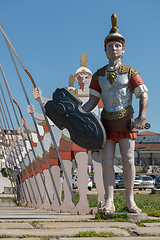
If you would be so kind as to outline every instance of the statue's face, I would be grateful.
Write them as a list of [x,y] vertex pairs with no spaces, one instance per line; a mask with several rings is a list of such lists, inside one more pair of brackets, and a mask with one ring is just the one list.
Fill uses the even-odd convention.
[[110,59],[116,60],[117,59],[122,57],[124,52],[125,52],[125,50],[122,44],[123,43],[121,43],[117,41],[110,41],[112,42],[108,42],[106,45],[106,50],[105,48],[107,58]]
[[88,73],[80,73],[76,75],[75,78],[79,85],[80,85],[80,89],[83,89],[85,87],[83,86],[88,87],[90,84],[92,75]]

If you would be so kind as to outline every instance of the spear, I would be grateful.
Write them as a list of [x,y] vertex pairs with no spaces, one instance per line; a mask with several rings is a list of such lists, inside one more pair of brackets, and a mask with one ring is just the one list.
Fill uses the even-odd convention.
[[[59,205],[61,205],[61,201],[58,193],[56,185],[54,181],[48,161],[46,153],[42,142],[38,128],[34,117],[33,113],[31,113],[32,119],[34,123],[36,130],[40,143],[44,156],[45,160],[46,161],[49,172],[53,186],[55,190],[56,195],[59,203]],[[10,43],[11,45],[11,47],[14,52],[15,52],[15,50],[9,40],[9,44],[8,42],[8,38],[4,32],[4,31],[2,26],[0,22],[0,29],[1,29],[3,34],[8,48],[13,62],[17,73],[25,95],[28,105],[30,105],[30,102],[27,94],[25,89],[21,78],[17,67],[14,59],[13,55],[9,46]],[[20,112],[21,116],[22,116],[19,105],[15,102],[14,98],[13,100],[14,102],[17,106]],[[50,204],[51,206],[51,202],[52,203],[50,199],[49,194],[47,194]],[[22,62],[19,57],[18,58],[18,59],[22,65]],[[16,56],[18,56],[18,55],[16,53]]]
[[[31,188],[32,193],[36,204],[37,204],[37,200],[36,200],[32,185],[30,181],[30,180],[26,166],[24,162],[21,150],[19,144],[18,140],[17,143],[19,150],[22,160],[22,161],[24,165],[27,176],[29,183],[29,184]],[[0,97],[0,101],[4,115],[9,129],[11,133],[11,130],[7,119],[6,114],[4,109],[3,104],[1,100],[1,99]],[[16,150],[17,159],[20,165],[20,163],[19,158]],[[14,129],[14,134],[16,137],[15,133],[16,134]],[[32,204],[32,199],[31,202]],[[0,109],[1,111],[1,107]],[[13,139],[12,140],[13,142]],[[30,194],[29,195],[30,197]]]
[[[13,184],[12,178],[10,172],[10,171],[6,162],[6,158],[5,160],[5,165],[8,171],[9,175],[9,177],[11,184],[13,192],[16,202],[17,202],[17,198],[15,192],[15,190]],[[3,140],[0,134],[0,137],[2,141],[4,147],[5,153],[4,152],[2,147],[1,150],[2,148],[2,153],[5,159],[6,154],[7,156],[5,146],[7,144],[3,143]],[[2,128],[1,129],[2,131]]]
[[[17,72],[20,81],[24,92],[28,103],[28,105],[30,105],[29,100],[26,93],[23,83],[21,79],[15,62],[12,54],[11,50],[12,49],[14,53],[21,65],[23,69],[28,75],[35,89],[36,87],[36,85],[34,80],[33,79],[33,78],[29,72],[25,67],[23,63],[18,55],[10,41],[7,36],[3,29],[1,22],[0,24],[0,29],[2,32],[9,50],[10,54]],[[55,147],[59,160],[61,164],[61,168],[64,173],[65,178],[69,188],[71,194],[75,205],[76,205],[76,201],[72,190],[71,185],[68,178],[62,159],[59,152],[58,147],[55,140],[53,133],[49,124],[49,122],[47,116],[45,114],[45,110],[44,108],[41,100],[39,96],[38,98],[38,102],[39,100],[40,106],[41,108],[50,133],[53,144]],[[31,115],[33,119],[33,121],[35,121],[34,118],[33,113],[31,113]],[[36,126],[35,125],[37,131],[38,130]],[[11,49],[9,48],[11,47]],[[9,46],[10,44],[10,47]],[[38,135],[38,132],[37,133]]]
[[[27,202],[27,198],[23,187],[21,177],[20,177],[22,188],[26,199],[26,203]],[[4,133],[4,129],[2,125],[1,119],[0,118],[1,130],[2,128]],[[16,165],[16,160],[14,155],[13,154],[14,161],[15,159],[15,163]],[[9,139],[10,141],[8,134],[7,132],[8,141]],[[12,158],[11,161],[12,162],[13,162]],[[14,193],[14,189],[13,187],[13,191]],[[9,154],[11,153],[10,151]],[[13,166],[14,168],[14,163]],[[18,170],[18,165],[17,168]],[[11,180],[11,175],[10,178]],[[12,185],[12,180],[11,183]],[[20,176],[20,174],[18,175]],[[3,121],[4,123],[4,120]]]
[[[25,178],[24,173],[23,175],[23,170],[22,173],[25,183],[28,194],[31,201],[32,202],[28,188]],[[5,120],[3,116],[3,114],[0,106],[0,110],[4,124],[6,129],[7,129],[5,122]],[[8,138],[8,140],[11,147],[11,142],[9,141],[11,141],[8,135],[8,133],[6,130]],[[17,157],[19,160],[18,155],[18,154],[16,150],[15,149],[17,156]],[[16,165],[17,163],[14,157],[15,163]],[[1,123],[1,125],[2,125],[2,124]]]
[[[22,119],[23,117],[23,116],[20,108],[18,104],[14,99],[11,91],[7,80],[2,67],[0,63],[0,69],[6,86],[7,90],[10,100],[12,106],[16,119],[18,126],[20,126],[18,119],[13,103],[14,102],[17,106],[19,110],[21,117]],[[51,206],[52,202],[49,195],[47,188],[42,175],[41,170],[39,166],[39,164],[36,156],[35,151],[31,142],[30,135],[29,137],[28,131],[25,124],[24,123],[24,127],[27,134],[28,139],[30,143],[30,145],[32,149],[34,157],[36,161],[37,166],[39,171],[42,182],[44,186],[45,191],[46,191],[47,196]],[[38,136],[40,141],[41,141],[40,134]],[[57,192],[57,196],[58,194],[58,192],[56,190],[56,185],[55,187],[55,191]],[[36,121],[35,123],[35,124],[37,128]],[[58,197],[60,203],[59,195]],[[42,146],[44,145],[41,142]]]
[[[43,204],[43,200],[38,184],[35,174],[32,164],[28,150],[26,144],[23,134],[21,134],[24,146],[27,154],[28,154],[28,158],[31,168],[34,178],[37,188],[42,204]],[[15,132],[12,120],[10,114],[7,104],[3,91],[1,84],[0,83],[0,87],[2,94],[5,104],[8,114],[14,133]],[[21,113],[21,110],[20,111]]]

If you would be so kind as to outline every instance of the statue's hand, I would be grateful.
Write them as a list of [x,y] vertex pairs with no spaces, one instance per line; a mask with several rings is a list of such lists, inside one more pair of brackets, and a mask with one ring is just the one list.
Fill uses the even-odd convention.
[[24,129],[24,125],[27,125],[27,119],[23,118],[22,117],[20,124],[21,122],[21,125]]
[[134,128],[135,127],[137,129],[144,129],[145,127],[145,119],[143,119],[139,117],[138,116],[135,120]]
[[17,131],[19,135],[22,133],[23,133],[23,128],[22,127],[18,127]]
[[38,101],[38,98],[41,97],[42,97],[42,90],[38,87],[36,88],[34,88],[32,94],[34,99]]
[[31,117],[31,113],[35,114],[34,113],[35,111],[35,107],[31,104],[27,106],[27,112]]

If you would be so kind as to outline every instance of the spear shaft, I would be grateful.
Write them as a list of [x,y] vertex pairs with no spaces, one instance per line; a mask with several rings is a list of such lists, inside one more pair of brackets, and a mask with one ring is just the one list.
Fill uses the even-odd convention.
[[[25,164],[23,158],[21,150],[19,144],[18,140],[17,143],[21,157],[22,161],[24,165],[27,176],[29,183],[29,184],[31,188],[32,193],[36,204],[37,204],[37,200],[36,200],[32,185],[30,181],[29,175]],[[9,129],[11,132],[10,128],[6,115],[2,102],[0,97],[0,102],[2,107],[5,118]],[[20,163],[19,158],[17,153],[16,151],[17,159],[19,161],[19,165]],[[14,132],[15,134],[15,131]]]
[[[19,172],[20,181],[21,181],[22,190],[23,190],[26,201],[27,203],[27,198],[23,187],[21,177]],[[4,131],[3,125],[2,127],[2,124],[1,120],[0,118],[1,129],[3,128],[3,129],[3,133]],[[10,156],[10,151],[9,154]],[[14,168],[14,163],[13,166]],[[6,150],[5,149],[5,151],[6,151]],[[7,155],[7,154],[6,153],[6,155]],[[15,158],[14,159],[15,161]],[[14,190],[13,189],[13,191],[14,191]],[[24,199],[24,198],[23,197],[23,199]]]
[[[34,178],[37,188],[42,204],[43,204],[43,200],[39,187],[36,176],[35,175],[34,171],[30,157],[26,144],[23,134],[21,134],[23,142],[26,152],[28,156],[28,158],[31,168]],[[1,85],[0,83],[0,87],[2,94],[5,104],[8,114],[13,130],[15,131],[14,128],[13,124],[9,111],[6,100],[4,95],[3,90],[1,86]]]
[[[34,80],[33,79],[33,78],[29,72],[25,67],[23,63],[18,55],[10,41],[4,31],[1,22],[0,25],[0,30],[1,30],[3,34],[7,45],[12,59],[18,75],[24,92],[28,103],[30,106],[30,103],[24,87],[23,83],[21,79],[16,65],[11,51],[10,47],[12,48],[13,51],[21,65],[24,70],[28,75],[31,80],[34,87],[35,89],[36,87],[36,85]],[[72,190],[71,185],[68,178],[63,162],[58,149],[53,133],[49,124],[49,122],[47,116],[45,115],[45,111],[41,100],[39,96],[38,98],[38,102],[39,100],[40,106],[41,108],[50,133],[53,144],[55,147],[59,160],[60,161],[62,170],[64,173],[66,180],[68,186],[73,199],[75,205],[76,205],[76,201]],[[33,119],[34,123],[35,123],[34,117],[32,112],[31,115]],[[38,129],[35,125],[36,129],[37,131]],[[9,44],[10,46],[9,48]],[[38,135],[38,132],[37,133]],[[44,154],[45,156],[45,153]]]
[[[20,81],[22,87],[27,101],[28,105],[30,105],[30,102],[27,94],[23,83],[20,75],[16,64],[12,53],[10,47],[11,46],[12,49],[18,59],[24,70],[25,70],[25,68],[23,64],[15,50],[10,44],[10,41],[7,40],[9,40],[6,35],[6,34],[4,35],[3,33],[7,46],[9,51],[14,65]],[[46,153],[42,142],[38,128],[34,117],[33,113],[31,113],[32,119],[34,123],[36,130],[40,143],[44,156],[45,160],[46,161],[49,172],[53,186],[55,190],[56,195],[59,203],[59,205],[61,205],[61,201],[58,193],[56,185],[54,181],[48,161]],[[0,22],[0,27],[1,31],[3,29],[2,26]],[[51,205],[51,201],[49,195],[48,196],[50,203]],[[5,31],[3,30],[2,32],[2,33]]]
[[[0,106],[0,110],[4,124],[5,128],[6,128],[6,132],[8,137],[8,140],[11,147],[11,140],[8,135],[7,128],[5,122],[5,118],[4,120],[3,114]],[[32,201],[29,190],[27,184],[25,176],[22,170],[22,173],[25,183],[28,194],[31,202],[32,204]],[[15,149],[15,150],[17,157],[18,162],[19,160],[17,150]],[[18,144],[19,148],[20,153],[21,152],[20,147]],[[16,166],[17,164],[16,159],[15,161]],[[20,165],[20,162],[19,163]]]
[[[17,198],[15,192],[15,190],[13,184],[12,178],[10,172],[10,171],[6,162],[6,158],[5,160],[5,165],[8,171],[9,175],[9,177],[11,184],[13,192],[16,202],[17,202]],[[3,150],[3,147],[2,149],[2,153],[4,156],[5,159],[5,155],[6,155]],[[3,141],[1,137],[0,135],[0,137],[2,141],[3,143]]]
[[[52,202],[49,195],[47,188],[42,175],[41,170],[39,166],[39,164],[36,156],[35,151],[32,145],[30,137],[28,133],[28,131],[25,124],[24,125],[25,131],[26,131],[29,142],[33,152],[34,157],[36,161],[37,165],[40,175],[43,185],[47,195],[48,199],[50,203],[51,206]],[[11,91],[9,87],[8,82],[5,75],[2,67],[0,63],[0,67],[2,74],[7,90],[10,100],[12,106],[17,122],[18,126],[20,126],[18,119],[13,103],[13,97]],[[41,141],[40,134],[39,136],[39,140]],[[22,112],[21,113],[22,115]]]

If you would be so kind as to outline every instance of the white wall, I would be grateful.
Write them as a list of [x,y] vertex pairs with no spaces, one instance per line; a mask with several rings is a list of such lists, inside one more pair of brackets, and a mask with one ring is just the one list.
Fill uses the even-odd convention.
[[140,143],[142,140],[142,143],[158,143],[159,142],[160,144],[160,134],[156,135],[137,135],[136,143]]

